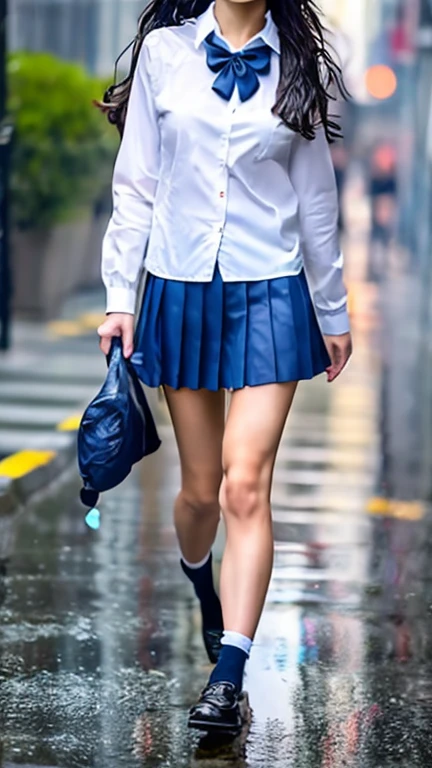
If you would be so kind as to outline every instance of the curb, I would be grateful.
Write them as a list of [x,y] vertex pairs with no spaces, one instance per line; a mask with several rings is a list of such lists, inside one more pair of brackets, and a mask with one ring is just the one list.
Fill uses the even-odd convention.
[[[25,444],[19,452],[11,455],[0,461],[0,518],[14,515],[36,494],[46,489],[75,462],[77,477],[79,477],[77,462],[77,434],[82,415],[88,404],[88,400],[84,403],[78,402],[70,416],[45,434],[48,447],[38,450],[27,450]],[[91,313],[87,312],[71,320],[59,320],[46,324],[51,336],[58,338],[69,336],[78,339],[86,335],[105,319],[105,313]],[[65,436],[64,445],[50,449],[50,435],[60,432]],[[89,397],[95,393],[89,386]],[[101,371],[101,384],[104,377]]]
[[[61,448],[51,452],[50,458],[43,463],[17,477],[13,477],[1,474],[1,463],[0,466],[0,516],[6,516],[14,514],[38,492],[47,487],[65,471],[76,457],[76,431],[71,431],[67,443]],[[21,454],[15,454],[8,459],[17,459]]]
[[[67,441],[63,447],[52,450],[29,451],[23,450],[11,456],[0,462],[0,517],[7,517],[16,513],[36,494],[47,488],[65,472],[75,461],[77,478],[79,474],[77,462],[77,434],[82,415],[88,403],[77,409],[69,418],[57,425],[56,432],[60,431],[67,436]],[[154,415],[159,406],[157,393],[146,388],[146,392],[150,406]],[[8,472],[1,474],[4,467],[8,467]],[[32,464],[37,466],[28,466]]]

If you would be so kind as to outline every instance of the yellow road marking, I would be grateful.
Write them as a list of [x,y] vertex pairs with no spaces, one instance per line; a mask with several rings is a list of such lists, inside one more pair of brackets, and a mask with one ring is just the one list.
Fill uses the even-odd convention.
[[80,324],[83,328],[96,330],[107,318],[105,314],[99,313],[86,313],[79,317],[78,320]]
[[99,313],[85,313],[72,320],[56,320],[48,323],[48,329],[51,335],[56,336],[70,336],[72,337],[86,335],[91,331],[95,331],[104,321],[106,319],[106,315]]
[[367,507],[367,511],[372,515],[380,515],[397,519],[415,521],[423,519],[425,512],[425,507],[423,503],[419,501],[404,501],[388,499],[379,497],[376,497],[369,500]]
[[52,451],[28,450],[24,450],[6,458],[0,462],[0,476],[16,479],[22,477],[38,468],[47,464],[57,455]]
[[83,333],[83,328],[78,321],[59,320],[48,323],[48,328],[50,333],[57,336],[78,336]]
[[74,431],[78,430],[82,418],[81,414],[75,414],[65,419],[63,422],[62,422],[57,425],[57,430],[65,432],[70,431]]

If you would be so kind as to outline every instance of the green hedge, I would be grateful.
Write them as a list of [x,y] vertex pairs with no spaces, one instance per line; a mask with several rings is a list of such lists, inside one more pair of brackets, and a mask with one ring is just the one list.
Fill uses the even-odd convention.
[[79,65],[61,60],[48,53],[13,53],[8,59],[9,111],[15,126],[15,135],[13,145],[11,183],[13,224],[23,229],[51,227],[57,223],[77,216],[79,211],[101,197],[109,184],[118,142],[116,132],[91,102],[101,96],[107,84],[92,77]]

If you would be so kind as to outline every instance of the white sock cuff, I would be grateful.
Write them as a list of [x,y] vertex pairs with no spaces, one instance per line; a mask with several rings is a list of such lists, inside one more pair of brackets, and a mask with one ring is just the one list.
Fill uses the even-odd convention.
[[211,556],[212,552],[211,549],[204,559],[198,563],[189,563],[181,553],[181,558],[183,562],[186,566],[192,570],[197,570],[203,567],[209,560]]
[[251,639],[245,636],[240,633],[232,631],[225,631],[221,641],[222,645],[227,645],[232,646],[244,651],[247,655],[249,657],[253,643]]

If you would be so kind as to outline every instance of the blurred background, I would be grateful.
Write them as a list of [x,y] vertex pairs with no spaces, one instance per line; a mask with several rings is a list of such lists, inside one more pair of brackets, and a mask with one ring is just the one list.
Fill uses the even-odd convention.
[[[431,185],[432,137],[432,0],[321,0],[329,28],[329,43],[337,52],[353,100],[334,106],[342,118],[345,140],[332,148],[341,199],[341,234],[344,239],[353,323],[373,322],[380,333],[382,356],[381,385],[385,390],[382,418],[386,420],[385,441],[396,439],[393,424],[413,435],[408,465],[399,454],[405,450],[402,445],[385,447],[399,457],[393,467],[387,466],[384,481],[397,496],[430,494],[430,420],[428,416],[432,383],[430,363],[432,248]],[[90,104],[112,80],[113,62],[134,35],[143,0],[0,0],[0,119],[1,123],[0,164],[0,348],[7,349],[14,345],[13,320],[52,321],[61,316],[67,298],[99,285],[100,243],[110,210],[110,177],[118,139]]]
[[[111,210],[110,179],[119,137],[92,105],[112,80],[114,60],[133,38],[144,0],[0,0],[0,621],[0,766],[48,766],[195,765],[181,720],[206,677],[194,598],[180,576],[170,509],[180,477],[168,415],[162,400],[152,399],[164,447],[119,490],[101,503],[101,529],[91,531],[76,499],[75,438],[83,406],[98,389],[106,369],[97,348],[96,329],[105,308],[99,273],[101,241]],[[432,0],[321,0],[327,18],[328,40],[340,62],[352,99],[334,104],[345,134],[332,150],[341,203],[340,226],[356,354],[344,376],[330,388],[323,378],[301,388],[284,438],[276,471],[273,503],[276,552],[275,573],[252,661],[255,671],[249,682],[256,722],[248,746],[249,762],[233,757],[236,766],[316,768],[414,768],[431,766],[430,703],[432,699],[430,534],[432,477]],[[214,558],[219,562],[223,544],[222,532]]]

